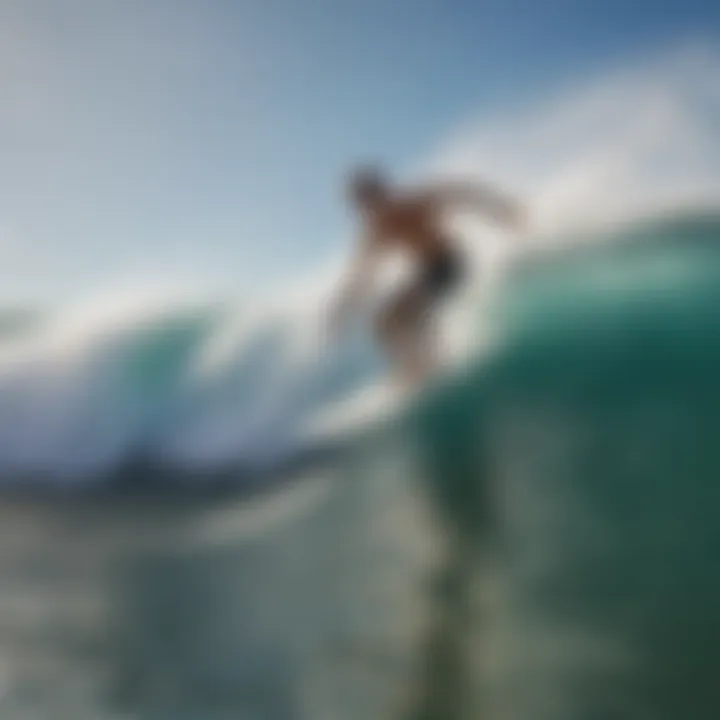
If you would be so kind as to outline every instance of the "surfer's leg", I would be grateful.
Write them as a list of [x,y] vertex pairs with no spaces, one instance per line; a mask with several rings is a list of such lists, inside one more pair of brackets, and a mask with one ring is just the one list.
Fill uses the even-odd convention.
[[434,372],[439,366],[436,340],[434,334],[433,320],[436,307],[451,294],[465,272],[460,257],[453,252],[449,252],[428,266],[417,280],[397,296],[379,316],[377,328],[379,339],[403,374],[410,383],[421,381]]
[[409,382],[415,382],[425,376],[430,369],[430,360],[432,356],[429,334],[429,316],[432,305],[432,299],[423,281],[419,280],[401,292],[379,313],[376,323],[376,334],[379,341],[395,366]]
[[[419,364],[418,373],[423,379],[440,368],[440,357],[438,340],[435,335],[436,328],[434,324],[439,308],[452,294],[457,287],[464,274],[464,266],[461,257],[456,252],[451,250],[437,259],[427,267],[421,282],[422,289],[425,305],[420,317],[420,324],[417,336],[420,346],[414,356]],[[452,242],[447,244],[452,247]]]

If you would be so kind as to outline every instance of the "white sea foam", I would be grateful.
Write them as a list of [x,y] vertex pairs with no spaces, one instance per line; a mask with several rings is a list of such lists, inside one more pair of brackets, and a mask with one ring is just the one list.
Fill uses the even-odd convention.
[[[51,473],[62,482],[75,482],[103,474],[136,454],[179,466],[216,465],[230,462],[267,463],[296,448],[308,427],[333,406],[380,379],[383,365],[362,331],[343,345],[328,344],[323,319],[341,262],[333,260],[319,276],[307,278],[285,296],[252,309],[229,299],[222,303],[178,298],[100,299],[46,312],[24,332],[5,336],[0,341],[0,476],[8,479],[31,473]],[[480,272],[447,316],[443,329],[451,357],[462,359],[486,341],[478,310],[500,280],[505,263],[526,249],[552,246],[554,238],[569,237],[568,231],[686,206],[720,206],[720,134],[716,123],[720,106],[720,57],[712,48],[693,46],[559,93],[508,115],[469,124],[451,135],[418,175],[491,178],[528,199],[531,224],[523,237],[512,237],[461,217],[453,220]]]

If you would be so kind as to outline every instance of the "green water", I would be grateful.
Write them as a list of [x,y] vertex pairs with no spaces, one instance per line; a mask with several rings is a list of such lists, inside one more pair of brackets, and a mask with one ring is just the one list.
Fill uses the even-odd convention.
[[[447,567],[457,577],[455,595],[445,606],[450,618],[469,605],[475,582],[494,587],[495,604],[482,615],[465,613],[462,630],[448,620],[448,633],[456,632],[454,664],[470,668],[474,649],[460,639],[479,626],[486,669],[468,685],[484,687],[481,696],[454,680],[436,688],[429,704],[451,691],[452,699],[432,717],[484,716],[531,720],[592,720],[606,718],[714,718],[720,716],[720,696],[715,675],[720,663],[719,631],[720,575],[715,566],[720,553],[720,402],[720,260],[718,224],[680,222],[655,244],[642,238],[632,245],[582,251],[520,274],[499,306],[505,338],[491,364],[475,369],[426,403],[418,428],[439,504],[465,561]],[[494,559],[488,572],[488,548]]]
[[10,720],[324,720],[466,720],[630,720],[720,717],[716,676],[720,661],[720,578],[715,566],[720,553],[720,408],[720,271],[718,222],[707,219],[636,229],[634,242],[580,250],[517,270],[493,311],[501,339],[490,360],[473,365],[422,399],[401,424],[358,442],[341,456],[312,465],[274,491],[256,498],[138,498],[4,497],[0,506],[0,717]]
[[0,507],[3,540],[0,561],[0,717],[9,719],[86,720],[235,720],[239,718],[315,719],[401,717],[409,706],[428,616],[426,587],[434,575],[437,529],[419,491],[409,479],[417,475],[392,445],[391,453],[374,443],[371,457],[363,452],[301,474],[281,490],[251,499],[162,499],[5,497]]

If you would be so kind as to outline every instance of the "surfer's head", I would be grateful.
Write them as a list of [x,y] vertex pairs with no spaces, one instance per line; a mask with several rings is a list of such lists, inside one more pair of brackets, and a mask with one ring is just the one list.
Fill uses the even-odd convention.
[[351,201],[358,207],[362,209],[371,209],[381,202],[387,197],[388,189],[388,184],[383,174],[378,168],[370,166],[364,166],[354,170],[351,174],[348,183],[348,191]]

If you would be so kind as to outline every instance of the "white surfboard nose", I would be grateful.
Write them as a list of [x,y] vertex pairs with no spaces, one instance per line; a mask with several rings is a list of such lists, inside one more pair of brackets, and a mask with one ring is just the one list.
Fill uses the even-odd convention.
[[386,380],[365,386],[350,396],[321,410],[310,419],[301,435],[304,440],[311,443],[343,439],[395,417],[413,393],[390,381]]

